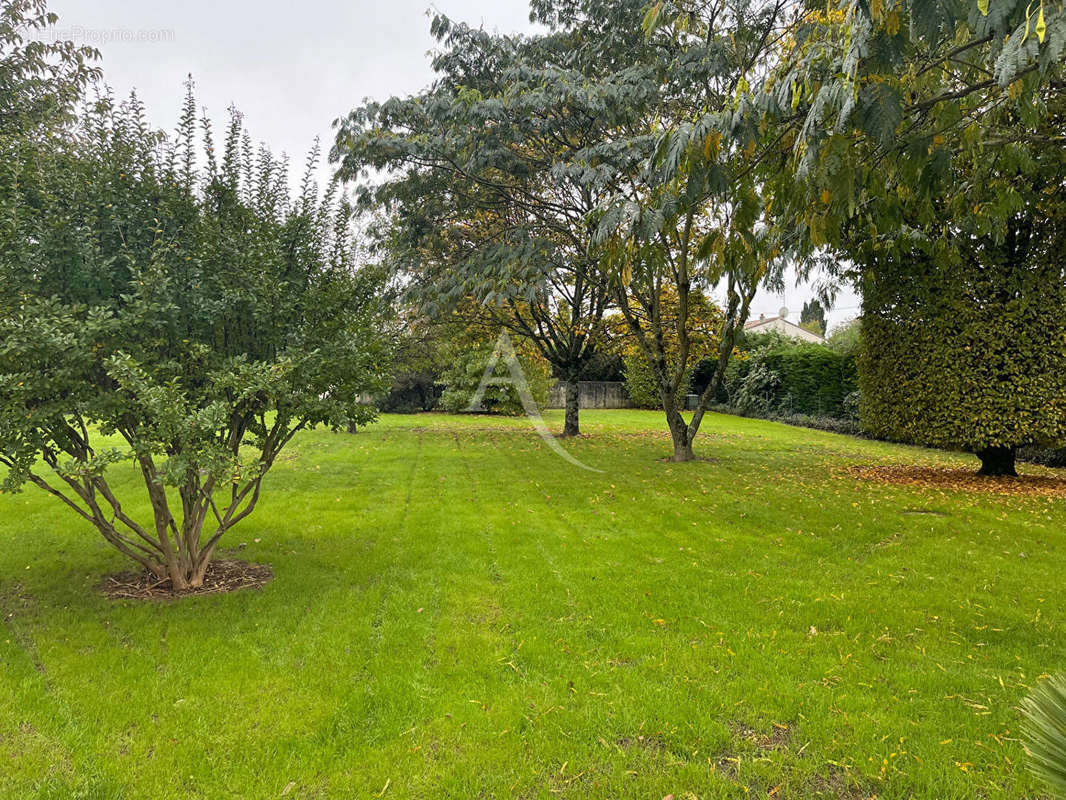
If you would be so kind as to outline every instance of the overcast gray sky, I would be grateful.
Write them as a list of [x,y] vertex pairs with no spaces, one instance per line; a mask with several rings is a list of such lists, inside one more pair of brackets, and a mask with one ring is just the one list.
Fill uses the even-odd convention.
[[[152,124],[172,131],[179,113],[185,76],[193,74],[198,100],[221,128],[231,102],[243,112],[251,135],[300,164],[317,135],[328,151],[332,121],[367,98],[379,99],[416,92],[433,80],[427,55],[432,46],[428,0],[302,0],[293,4],[271,0],[186,0],[182,3],[135,0],[51,0],[50,8],[60,16],[57,34],[101,49],[105,79],[122,96],[134,88],[146,103]],[[431,6],[452,18],[502,32],[531,31],[527,0],[437,0]],[[791,310],[790,320],[798,322],[800,308],[811,292],[804,286],[779,295],[759,294],[753,305],[754,316],[776,314],[783,303]],[[847,292],[830,315],[830,325],[857,315],[855,297]]]

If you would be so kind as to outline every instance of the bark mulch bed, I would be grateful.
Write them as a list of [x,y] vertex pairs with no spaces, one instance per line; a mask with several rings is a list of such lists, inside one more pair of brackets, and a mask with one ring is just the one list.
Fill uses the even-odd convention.
[[1012,477],[994,477],[979,475],[973,470],[914,466],[887,465],[883,466],[851,466],[846,470],[851,476],[867,480],[926,489],[964,491],[1021,496],[1050,497],[1066,497],[1066,477],[1028,474]]
[[237,560],[215,560],[209,564],[202,587],[177,591],[173,590],[169,579],[161,580],[151,572],[126,572],[106,577],[100,586],[100,590],[110,599],[132,599],[159,600],[190,596],[223,593],[252,588],[260,588],[273,579],[273,571],[269,565],[252,564]]

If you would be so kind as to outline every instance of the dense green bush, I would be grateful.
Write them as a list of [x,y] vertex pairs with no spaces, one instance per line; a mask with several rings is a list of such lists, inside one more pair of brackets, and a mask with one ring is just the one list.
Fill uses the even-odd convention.
[[780,374],[768,368],[762,360],[757,358],[754,365],[746,371],[732,400],[734,406],[742,412],[757,415],[762,415],[771,411],[776,404],[775,400],[780,388],[781,380]]
[[800,427],[858,437],[867,439],[874,438],[867,435],[856,420],[843,418],[800,414],[791,414],[775,411],[746,412],[730,405],[720,405],[713,406],[713,410],[742,417],[757,418],[789,425],[795,427]]
[[843,410],[844,418],[854,421],[860,420],[861,400],[861,394],[857,389],[844,397],[843,404]]
[[835,327],[829,334],[825,342],[826,346],[840,354],[858,356],[862,345],[862,317],[857,317]]
[[[442,377],[444,388],[438,405],[441,409],[454,413],[467,412],[482,380],[485,369],[495,346],[493,341],[471,346],[460,351]],[[552,382],[549,366],[543,360],[526,353],[518,352],[518,359],[536,405],[540,408],[546,408]],[[481,401],[482,413],[510,415],[519,415],[523,413],[522,401],[513,385],[490,384],[485,388]],[[494,371],[494,376],[510,380],[510,376],[501,358]]]
[[[351,207],[333,188],[321,198],[314,186],[315,153],[308,160],[298,195],[292,196],[285,160],[241,145],[249,139],[238,112],[233,111],[220,148],[214,150],[209,122],[200,118],[190,84],[174,141],[148,127],[146,111],[135,97],[119,105],[105,92],[62,129],[26,136],[0,135],[0,452],[4,492],[33,485],[59,499],[119,551],[176,591],[200,587],[224,536],[257,508],[264,479],[295,434],[319,425],[341,430],[372,420],[375,411],[362,400],[382,390],[390,358],[392,321],[386,274],[358,263]],[[129,511],[134,469],[151,512]]]
[[1033,446],[1019,448],[1018,455],[1019,460],[1051,467],[1060,468],[1066,468],[1066,448],[1050,448]]
[[409,414],[432,410],[437,404],[442,393],[440,384],[436,382],[434,373],[428,372],[406,372],[395,375],[388,393],[377,403],[381,412]]
[[727,403],[751,413],[757,411],[753,404],[757,402],[767,411],[825,417],[843,418],[849,416],[844,402],[857,388],[858,382],[855,357],[849,354],[842,354],[820,344],[788,343],[754,351],[745,358],[734,359],[727,370],[725,385]]
[[[662,405],[662,400],[656,379],[643,354],[635,353],[623,356],[623,373],[626,392],[635,407],[646,409],[659,409]],[[685,394],[688,390],[688,386],[684,381],[679,394]]]

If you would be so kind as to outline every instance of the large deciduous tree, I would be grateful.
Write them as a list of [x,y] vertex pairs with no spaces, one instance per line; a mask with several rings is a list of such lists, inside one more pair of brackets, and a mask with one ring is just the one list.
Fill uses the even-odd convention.
[[841,255],[835,271],[861,288],[871,334],[862,360],[864,425],[883,436],[980,452],[985,473],[1014,473],[1014,448],[1031,441],[1061,441],[1063,272],[1056,254],[1062,243],[1060,204],[1063,181],[1064,52],[1066,48],[1066,16],[1061,3],[1029,4],[1011,1],[959,4],[905,2],[848,4],[809,11],[798,22],[781,65],[764,85],[757,106],[772,117],[802,120],[794,170],[806,202],[797,206],[797,222],[812,246],[826,245]]
[[[751,104],[748,81],[767,70],[774,57],[777,34],[787,21],[781,17],[783,4],[722,1],[690,10],[674,4],[654,4],[646,18],[650,62],[661,83],[654,124],[641,133],[655,139],[640,173],[623,183],[611,202],[602,206],[598,233],[615,300],[653,375],[673,441],[673,461],[693,460],[693,441],[717,392],[759,286],[779,285],[784,256],[792,247],[789,231],[779,226],[774,206],[789,189],[768,179],[787,165],[790,156],[788,130],[760,120]],[[698,354],[694,353],[692,299],[697,292],[709,293],[717,285],[725,294],[712,374],[689,420],[683,414],[688,378]],[[623,142],[637,151],[645,143],[640,135]],[[596,14],[599,3],[581,4],[586,14]],[[671,338],[677,341],[676,354],[666,347]]]
[[[179,590],[199,586],[223,536],[256,508],[267,472],[296,433],[322,423],[336,428],[368,420],[373,412],[359,398],[378,387],[383,353],[380,281],[354,263],[348,208],[333,191],[320,201],[308,171],[298,196],[291,200],[285,165],[264,148],[255,153],[235,111],[219,154],[206,121],[198,120],[190,88],[177,136],[170,140],[149,128],[136,98],[118,105],[106,93],[81,111],[79,121],[4,167],[0,198],[0,463],[6,465],[5,492],[33,483],[63,502],[118,550]],[[131,466],[144,482],[151,510],[144,514],[118,492]],[[195,168],[199,125],[208,164]]]
[[[751,220],[770,221],[795,235],[790,243],[803,275],[860,224],[873,236],[901,229],[906,206],[914,198],[951,190],[945,184],[953,155],[978,156],[985,142],[1000,144],[1018,139],[1021,125],[1030,124],[1043,113],[1042,87],[1062,87],[1062,54],[1066,45],[1066,20],[1061,3],[1040,4],[1040,31],[1032,4],[1014,0],[986,3],[842,0],[821,6],[796,0],[659,0],[651,4],[644,24],[653,40],[670,36],[687,56],[670,75],[678,81],[704,56],[717,70],[682,96],[698,98],[697,104],[664,117],[668,127],[660,148],[664,178],[686,189],[692,176],[698,181],[695,193],[665,192],[666,201],[636,202],[629,216],[650,232],[685,230],[689,212],[709,199],[730,210],[740,205],[703,176],[727,175],[725,186],[737,196],[754,168],[756,178],[749,189],[768,202]],[[681,416],[668,411],[677,444],[686,435]],[[686,433],[694,435],[700,415],[697,411]],[[734,240],[751,246],[749,237]]]
[[658,80],[646,69],[599,58],[608,39],[623,58],[644,45],[638,29],[642,3],[630,0],[613,4],[610,21],[597,20],[600,37],[585,26],[556,25],[555,4],[535,4],[534,17],[555,29],[531,38],[492,35],[437,16],[432,29],[442,47],[433,62],[438,78],[427,91],[412,97],[367,104],[340,120],[333,154],[342,176],[352,180],[368,169],[385,171],[385,179],[365,187],[365,200],[389,211],[386,245],[391,256],[411,273],[416,294],[429,311],[454,309],[473,299],[483,317],[532,343],[567,385],[564,435],[579,434],[578,383],[594,359],[612,289],[600,274],[600,261],[592,246],[594,210],[618,189],[618,175],[634,169],[642,154],[615,145],[616,134],[644,124],[641,112],[658,90]]
[[848,251],[860,269],[864,305],[861,385],[863,425],[873,432],[890,438],[973,451],[981,458],[983,474],[1015,474],[1015,449],[1031,443],[1060,447],[1066,440],[1066,141],[1062,137],[1066,105],[1059,97],[1058,108],[1030,135],[1043,143],[1036,149],[1022,142],[1001,144],[985,157],[967,164],[957,158],[950,172],[953,190],[932,200],[936,212],[928,215],[920,202],[904,204],[904,229],[899,235],[855,236]]
[[860,286],[871,328],[870,347],[863,356],[864,422],[881,435],[981,452],[984,472],[1013,472],[1013,448],[1029,441],[1057,441],[1061,434],[1061,263],[1043,256],[1062,246],[1056,208],[1062,184],[1063,54],[1066,50],[1066,16],[1061,2],[872,2],[846,0],[823,7],[797,5],[775,68],[759,83],[752,105],[765,121],[798,128],[792,168],[780,176],[796,188],[792,212],[809,251],[824,248],[843,256],[832,271]]

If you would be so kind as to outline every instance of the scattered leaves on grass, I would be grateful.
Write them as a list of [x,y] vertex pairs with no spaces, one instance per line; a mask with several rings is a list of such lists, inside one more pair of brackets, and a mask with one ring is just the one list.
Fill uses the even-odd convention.
[[792,737],[790,727],[786,724],[774,722],[769,733],[762,733],[749,726],[741,724],[731,726],[734,735],[751,743],[761,752],[778,751],[787,749]]
[[1022,496],[1051,497],[1066,497],[1066,478],[1056,476],[1027,474],[1016,477],[994,477],[979,475],[973,470],[903,465],[885,465],[881,466],[852,466],[847,469],[848,474],[864,480],[929,489],[965,491]]
[[869,798],[876,798],[877,794],[870,794],[862,790],[853,777],[849,775],[847,769],[829,765],[826,774],[815,776],[808,786],[804,796],[814,798],[831,798],[835,800],[865,800]]

